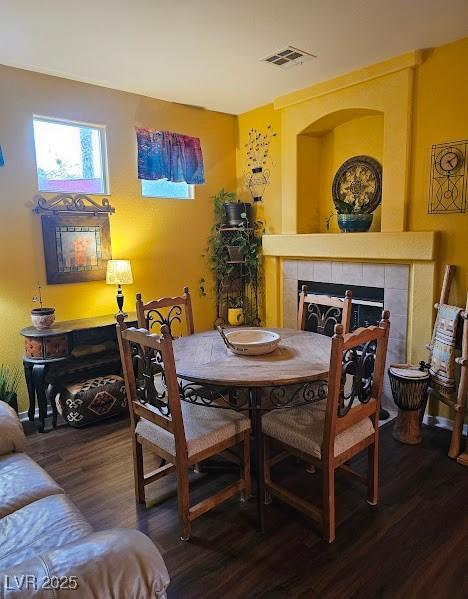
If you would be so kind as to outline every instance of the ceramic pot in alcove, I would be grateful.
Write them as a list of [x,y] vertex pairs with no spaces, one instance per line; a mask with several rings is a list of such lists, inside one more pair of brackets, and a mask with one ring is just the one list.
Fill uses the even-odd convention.
[[337,214],[337,219],[339,227],[342,232],[367,232],[371,227],[373,218],[373,214],[364,214],[353,213],[349,214]]

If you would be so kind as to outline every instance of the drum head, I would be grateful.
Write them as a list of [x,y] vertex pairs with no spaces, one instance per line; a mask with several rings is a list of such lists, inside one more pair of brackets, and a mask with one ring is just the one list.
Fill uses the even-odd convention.
[[418,380],[422,381],[430,378],[429,374],[426,370],[422,371],[416,366],[403,364],[401,365],[390,365],[389,372],[393,375],[401,379]]

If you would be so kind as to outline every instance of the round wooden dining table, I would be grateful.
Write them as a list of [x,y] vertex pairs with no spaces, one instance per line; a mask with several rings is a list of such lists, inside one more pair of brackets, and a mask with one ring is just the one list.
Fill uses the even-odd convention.
[[[231,405],[227,403],[225,407],[240,410],[244,409],[249,411],[255,444],[257,513],[259,530],[264,531],[264,498],[265,492],[263,462],[262,411],[305,404],[316,399],[320,391],[320,385],[326,381],[328,374],[331,345],[331,338],[319,334],[300,330],[273,328],[268,328],[279,334],[281,338],[278,346],[273,353],[257,356],[236,355],[228,349],[218,331],[208,331],[174,339],[173,343],[177,375],[181,380],[208,387],[237,390],[243,389],[248,392],[248,402],[244,405],[237,402]],[[220,408],[219,402],[202,399],[199,403],[206,406]],[[193,401],[193,393],[189,393],[186,401]],[[269,402],[264,401],[264,395],[268,395]]]

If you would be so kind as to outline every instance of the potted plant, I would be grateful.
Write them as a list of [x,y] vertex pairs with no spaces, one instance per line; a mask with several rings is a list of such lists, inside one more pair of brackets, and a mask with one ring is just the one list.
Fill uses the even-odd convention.
[[31,318],[33,326],[38,329],[46,329],[51,328],[55,320],[55,308],[43,307],[41,287],[38,281],[37,286],[38,291],[37,295],[33,296],[32,301],[39,303],[40,307],[38,308],[33,308],[31,311]]
[[[251,293],[254,298],[248,305],[248,310],[243,305],[243,318],[250,325],[257,325],[259,321],[258,316],[258,296],[261,292],[262,280],[261,270],[262,262],[261,246],[264,227],[262,221],[252,221],[242,218],[242,225],[235,227],[226,227],[224,207],[226,197],[236,197],[233,193],[222,190],[212,198],[214,207],[215,219],[208,241],[208,247],[204,256],[207,260],[210,269],[214,276],[214,293],[216,301],[217,318],[216,323],[221,324],[226,321],[229,296],[245,295]],[[199,281],[199,289],[202,296],[209,296],[209,288],[206,280],[203,276]]]
[[228,296],[228,321],[231,326],[236,326],[240,325],[244,323],[243,300],[242,296]]
[[226,224],[233,227],[238,226],[248,226],[252,219],[252,208],[250,203],[241,202],[234,192],[227,192],[223,189],[215,196],[213,198],[215,205],[215,213],[221,206],[224,211]]
[[326,224],[327,230],[329,230],[331,218],[336,214],[339,228],[343,232],[365,232],[369,230],[372,224],[373,214],[364,212],[359,208],[346,202],[335,200],[336,212],[333,210],[326,220]]
[[228,238],[227,245],[227,249],[230,262],[242,262],[249,248],[249,231],[241,228],[236,231]]
[[18,369],[11,370],[5,365],[0,365],[0,400],[3,401],[9,405],[18,413],[17,394],[17,390],[19,382],[19,373]]

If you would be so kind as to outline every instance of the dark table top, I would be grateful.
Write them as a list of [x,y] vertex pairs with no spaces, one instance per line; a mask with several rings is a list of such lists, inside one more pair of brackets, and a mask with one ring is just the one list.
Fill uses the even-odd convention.
[[[55,322],[53,326],[48,329],[38,329],[32,326],[26,327],[21,330],[21,335],[26,337],[49,336],[64,334],[76,331],[100,328],[115,325],[116,323],[115,314],[99,316],[72,320]],[[127,322],[132,323],[137,321],[136,313],[129,313],[126,319]]]

